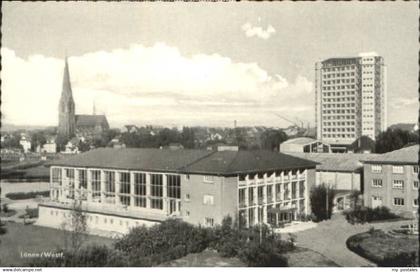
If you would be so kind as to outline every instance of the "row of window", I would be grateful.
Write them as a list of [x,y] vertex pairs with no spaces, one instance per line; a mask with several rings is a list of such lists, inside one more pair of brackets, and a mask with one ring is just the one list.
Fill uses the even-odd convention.
[[[393,205],[398,206],[404,206],[405,204],[405,199],[403,198],[397,197],[393,199]],[[413,206],[418,207],[418,199],[416,198],[414,199],[413,200]]]
[[353,78],[349,79],[344,79],[328,80],[323,80],[323,84],[325,85],[327,84],[331,84],[348,83],[354,83],[355,81],[355,79]]
[[[325,114],[338,114],[342,113],[343,114],[347,113],[346,110],[323,110],[322,113]],[[355,112],[354,108],[353,110],[351,110],[351,113],[354,113]],[[353,116],[351,116],[351,119],[355,119],[355,117]],[[353,106],[354,107],[354,103]]]
[[[337,120],[354,119],[355,119],[355,116],[353,115],[339,115],[335,116],[323,116],[323,120],[333,120],[333,121]],[[354,125],[354,121],[350,121],[352,122],[350,123]],[[348,110],[348,113],[350,113],[350,110]]]
[[[297,189],[297,182],[291,182],[291,191],[289,188],[289,183],[282,184],[270,185],[266,187],[266,197],[267,201],[272,202],[275,195],[275,201],[280,201],[282,195],[284,200],[299,198],[303,198],[305,194],[305,186],[304,181],[299,181],[299,192]],[[265,186],[260,186],[256,187],[252,187],[248,188],[248,203],[246,203],[246,188],[240,188],[238,192],[239,204],[241,206],[247,205],[247,204],[251,206],[255,204],[262,204],[264,200],[264,192]],[[255,200],[255,193],[257,194]]]
[[353,95],[352,97],[348,97],[334,98],[325,98],[324,97],[323,102],[333,102],[348,101],[354,101],[355,99],[355,98]]
[[356,74],[353,72],[348,72],[346,73],[334,73],[323,75],[323,78],[330,78],[339,77],[343,77],[348,76],[346,77],[353,76]]
[[355,134],[323,134],[323,137],[326,138],[354,138],[355,136]]
[[[395,174],[403,174],[404,172],[404,166],[394,166],[396,165],[392,166],[392,173]],[[371,165],[371,172],[374,173],[381,173],[382,171],[382,165]],[[420,166],[416,165],[412,167],[413,173],[418,174],[419,172],[419,167]]]
[[[392,187],[392,188],[399,189],[403,189],[404,187],[404,180],[393,180]],[[383,187],[383,180],[381,179],[372,179],[372,187]],[[413,183],[413,189],[418,189],[419,187],[419,182],[418,180],[414,180]]]
[[327,72],[336,71],[342,71],[355,69],[356,66],[354,65],[350,65],[352,66],[345,66],[337,67],[327,68],[323,68],[323,71]]
[[[355,91],[340,91],[338,92],[323,92],[322,95],[327,97],[330,96],[338,96],[342,97],[346,95],[354,95],[355,93]],[[323,87],[326,88],[329,90],[330,87]]]

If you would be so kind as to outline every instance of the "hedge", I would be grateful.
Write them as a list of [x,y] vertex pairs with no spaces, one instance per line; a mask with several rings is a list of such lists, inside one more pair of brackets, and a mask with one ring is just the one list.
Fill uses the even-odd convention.
[[390,211],[388,207],[380,206],[382,207],[377,207],[373,209],[368,207],[357,207],[354,209],[347,211],[343,212],[346,218],[346,220],[352,224],[357,223],[363,223],[375,221],[394,219],[398,218],[400,217],[396,215],[391,212]]
[[9,193],[5,195],[8,198],[12,200],[18,200],[35,198],[38,196],[45,197],[49,197],[50,195],[50,191],[32,191],[30,192],[25,192]]

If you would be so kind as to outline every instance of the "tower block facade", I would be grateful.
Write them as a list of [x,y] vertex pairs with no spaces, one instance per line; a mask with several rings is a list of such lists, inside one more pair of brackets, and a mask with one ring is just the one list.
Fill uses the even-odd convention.
[[75,103],[73,99],[71,86],[69,73],[68,62],[66,58],[63,79],[63,85],[62,92],[59,104],[59,117],[58,134],[62,137],[67,139],[75,135],[76,129]]

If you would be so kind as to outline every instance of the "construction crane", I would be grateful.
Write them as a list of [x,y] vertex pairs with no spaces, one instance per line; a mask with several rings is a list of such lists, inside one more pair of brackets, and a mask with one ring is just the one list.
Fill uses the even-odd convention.
[[300,126],[294,121],[290,120],[287,118],[286,118],[283,116],[277,113],[272,113],[275,115],[278,117],[279,117],[284,120],[292,124],[296,127],[299,128]]

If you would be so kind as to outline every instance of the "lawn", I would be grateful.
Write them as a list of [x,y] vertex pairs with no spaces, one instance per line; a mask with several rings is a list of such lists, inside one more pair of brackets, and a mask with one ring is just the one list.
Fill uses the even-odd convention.
[[[8,222],[6,223],[7,233],[0,236],[0,266],[24,266],[27,261],[30,261],[30,258],[25,258],[21,257],[21,254],[26,253],[41,253],[47,251],[51,251],[56,252],[56,249],[64,246],[64,232],[60,230],[44,227],[32,225],[25,225],[17,223]],[[99,244],[111,246],[113,241],[112,239],[105,238],[100,236],[86,235],[85,244]]]
[[291,267],[337,267],[340,266],[321,254],[309,249],[297,247],[296,249],[292,251],[287,253],[286,256],[288,260],[288,266]]
[[190,254],[186,256],[160,265],[162,267],[244,267],[247,265],[241,261],[237,258],[231,258],[221,257],[216,251],[210,250],[204,250],[203,252]]
[[357,234],[349,238],[346,243],[349,249],[362,256],[374,262],[380,266],[384,265],[385,258],[389,258],[390,255],[396,255],[402,253],[407,253],[414,252],[416,255],[416,263],[419,264],[419,252],[418,254],[419,245],[418,236],[397,235],[399,236],[391,235],[380,230],[373,230],[368,232]]

